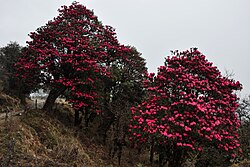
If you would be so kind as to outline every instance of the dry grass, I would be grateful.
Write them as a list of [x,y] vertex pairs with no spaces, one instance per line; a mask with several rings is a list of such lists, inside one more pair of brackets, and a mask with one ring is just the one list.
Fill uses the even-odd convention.
[[99,166],[99,162],[95,159],[93,160],[94,157],[89,156],[88,148],[84,145],[76,138],[74,136],[74,130],[66,128],[62,123],[57,120],[52,118],[46,114],[41,111],[37,110],[33,110],[28,112],[20,117],[20,119],[14,119],[6,121],[2,125],[0,129],[0,166],[35,166],[33,167],[42,166],[65,166],[69,167],[74,166],[74,167],[91,166]]
[[250,161],[248,160],[243,160],[243,161],[237,164],[234,164],[230,167],[250,167]]

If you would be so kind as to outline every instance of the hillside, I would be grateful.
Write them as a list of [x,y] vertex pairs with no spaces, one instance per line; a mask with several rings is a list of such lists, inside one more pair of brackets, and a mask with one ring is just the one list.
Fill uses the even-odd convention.
[[[58,166],[63,167],[78,167],[89,166],[93,167],[108,166],[118,166],[116,156],[112,160],[108,155],[106,147],[97,143],[94,137],[91,138],[87,136],[90,132],[84,129],[80,130],[73,127],[73,113],[71,113],[69,108],[58,105],[56,111],[50,113],[46,113],[41,110],[29,109],[25,112],[22,106],[18,104],[18,100],[4,94],[4,101],[1,106],[2,112],[0,115],[0,166],[7,167],[7,166],[16,167],[14,166],[25,167],[29,166],[32,167]],[[131,164],[128,156],[124,156],[122,162],[121,166],[137,166],[138,163]],[[11,108],[11,110],[6,118],[6,108]],[[8,102],[12,99],[11,103]],[[15,100],[15,105],[13,105]],[[2,93],[1,97],[3,97]]]

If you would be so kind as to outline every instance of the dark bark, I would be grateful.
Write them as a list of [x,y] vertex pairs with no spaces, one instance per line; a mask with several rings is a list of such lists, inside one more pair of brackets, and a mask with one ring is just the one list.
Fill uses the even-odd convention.
[[80,116],[80,111],[79,110],[75,110],[75,117],[74,126],[79,127],[82,121],[82,116]]
[[[126,135],[124,135],[123,138],[120,139],[116,138],[113,140],[113,153],[111,155],[112,158],[114,158],[117,153],[118,161],[118,163],[120,167],[122,155],[122,151],[124,146],[127,146],[125,139]],[[111,151],[112,152],[112,149]]]
[[52,89],[49,94],[49,95],[46,100],[44,105],[43,108],[44,111],[51,111],[54,104],[57,98],[62,94],[63,94],[66,89],[66,87],[62,86],[61,88],[57,89]]
[[88,127],[89,123],[89,118],[88,120],[89,116],[90,113],[88,112],[90,112],[88,107],[86,107],[85,110],[84,117],[85,123],[85,127]]
[[104,121],[99,125],[97,132],[99,135],[102,141],[102,143],[104,143],[105,144],[107,136],[107,133],[113,123],[115,119],[115,115],[110,111],[105,111],[104,118],[103,117]]
[[153,163],[154,155],[154,142],[152,140],[151,144],[150,153],[150,163],[152,164]]
[[107,87],[105,87],[104,90],[105,97],[104,100],[104,105],[103,103],[104,108],[102,109],[104,109],[103,113],[102,120],[101,124],[98,126],[97,133],[100,138],[102,143],[104,144],[106,143],[107,133],[113,123],[114,123],[115,119],[115,114],[111,111],[110,96],[109,91]]
[[79,124],[80,114],[79,110],[75,110],[75,115],[74,126],[78,126]]
[[177,145],[172,145],[169,150],[165,152],[162,150],[163,151],[162,154],[163,158],[162,165],[163,167],[168,161],[168,166],[171,167],[181,167],[183,162],[185,161],[185,156],[184,156],[185,154],[183,149],[179,147],[175,146]]
[[97,113],[96,112],[92,112],[89,107],[86,107],[84,115],[85,125],[85,127],[88,127],[90,122],[93,122],[97,115]]
[[115,114],[111,112],[110,108],[108,103],[105,103],[105,109],[103,117],[103,121],[102,122],[99,126],[97,132],[100,137],[103,144],[105,144],[107,136],[107,133],[113,123],[114,123],[115,119]]
[[159,167],[163,167],[164,166],[163,161],[164,161],[164,157],[163,153],[160,152],[159,155]]
[[19,93],[19,96],[20,102],[22,105],[26,105],[27,103],[25,97],[26,99],[26,95],[21,93]]
[[169,167],[181,167],[182,166],[183,158],[182,154],[180,151],[176,152],[176,155],[175,153],[169,161]]

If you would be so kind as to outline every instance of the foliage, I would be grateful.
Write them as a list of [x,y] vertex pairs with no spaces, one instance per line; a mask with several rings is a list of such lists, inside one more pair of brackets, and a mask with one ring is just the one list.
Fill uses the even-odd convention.
[[239,106],[236,112],[237,112],[239,118],[242,123],[246,123],[250,121],[250,96],[246,98],[243,98],[240,102]]
[[239,106],[237,110],[237,115],[238,113],[239,118],[241,121],[241,125],[239,129],[239,136],[242,152],[240,153],[241,159],[250,159],[250,142],[249,138],[250,134],[250,97],[248,97],[241,100]]
[[[142,58],[140,53],[133,47],[128,46],[127,48],[131,50],[126,56],[128,61],[121,61],[112,63],[110,70],[112,76],[111,78],[107,78],[103,80],[103,89],[101,89],[104,98],[102,102],[104,106],[104,112],[111,112],[114,116],[116,120],[117,126],[123,127],[128,125],[131,114],[130,113],[130,107],[140,102],[144,98],[143,83],[147,70],[145,66],[145,60]],[[109,108],[105,107],[109,105]]]
[[16,63],[21,53],[21,51],[22,47],[16,42],[10,42],[7,46],[0,48],[0,54],[1,58],[0,61],[1,65],[1,69],[6,70],[7,75],[14,74],[15,70],[13,65]]
[[154,74],[150,74],[147,81],[145,82],[145,86],[149,92],[148,99],[136,107],[131,108],[133,117],[130,124],[131,139],[143,143],[154,142],[159,153],[163,148],[164,154],[159,157],[168,158],[166,161],[174,161],[169,163],[173,165],[180,165],[180,159],[184,159],[187,151],[202,151],[203,147],[208,145],[225,151],[230,153],[234,156],[233,152],[239,145],[237,130],[240,124],[235,111],[238,106],[237,102],[238,98],[233,91],[241,89],[240,83],[222,76],[219,70],[209,62],[206,59],[196,48],[189,51],[180,52],[175,52],[173,56],[166,58],[165,66],[160,67],[156,76]]
[[122,158],[122,154],[124,154],[124,147],[128,145],[127,138],[128,126],[131,115],[130,108],[134,105],[140,103],[145,96],[145,92],[143,89],[143,81],[146,75],[147,69],[145,66],[145,59],[141,57],[141,54],[133,47],[127,46],[131,51],[127,56],[128,61],[114,62],[111,67],[110,70],[112,77],[107,79],[103,80],[103,89],[101,89],[104,98],[103,98],[101,102],[103,106],[101,116],[101,122],[98,128],[98,134],[101,142],[107,144],[109,148],[109,154],[113,159],[116,155],[118,158],[118,163],[120,164]]
[[221,166],[219,167],[226,167],[230,166],[232,159],[232,157],[230,156],[228,156],[228,154],[222,150],[215,148],[207,146],[208,147],[204,147],[202,152],[200,152],[197,158],[197,160],[195,164],[195,167],[202,167],[206,166],[215,167]]

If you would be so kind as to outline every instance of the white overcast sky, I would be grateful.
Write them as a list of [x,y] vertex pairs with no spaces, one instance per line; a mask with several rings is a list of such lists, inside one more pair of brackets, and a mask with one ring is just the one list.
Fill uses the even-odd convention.
[[[224,74],[225,70],[234,72],[234,78],[242,83],[244,88],[241,94],[241,98],[250,94],[250,79],[249,75],[250,69],[250,0],[79,0],[80,3],[86,5],[89,9],[93,9],[95,13],[104,24],[110,25],[116,29],[117,35],[119,40],[122,44],[135,46],[145,59],[150,72],[156,72],[158,66],[163,65],[164,57],[170,54],[170,50],[185,50],[191,47],[198,47],[201,52],[207,56],[208,60],[213,62]],[[29,32],[35,31],[39,27],[46,24],[50,20],[58,15],[57,9],[62,5],[68,5],[73,2],[70,0],[0,0],[0,47],[4,46],[11,41],[16,41],[25,47]]]

